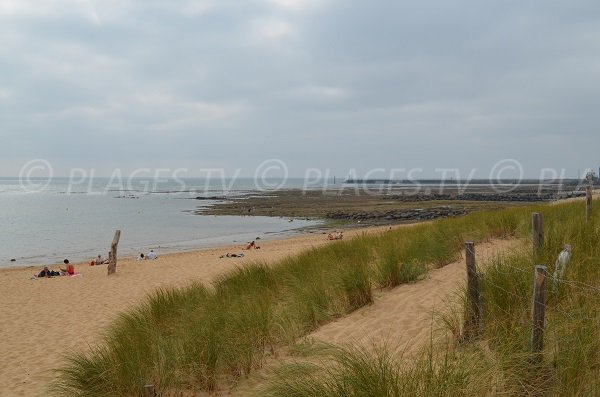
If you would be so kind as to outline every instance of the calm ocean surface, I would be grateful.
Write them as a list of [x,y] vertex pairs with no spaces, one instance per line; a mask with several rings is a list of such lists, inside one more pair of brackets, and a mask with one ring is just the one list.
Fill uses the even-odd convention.
[[[212,200],[194,200],[198,196],[208,197],[225,195],[236,196],[252,193],[256,188],[253,179],[238,179],[233,184],[199,179],[188,179],[176,181],[159,181],[135,180],[127,182],[111,181],[106,178],[97,178],[90,182],[70,184],[68,179],[55,178],[50,181],[45,180],[23,187],[18,178],[0,178],[0,267],[55,263],[67,258],[73,261],[87,260],[101,253],[106,258],[115,229],[122,229],[119,254],[125,256],[137,255],[152,248],[161,253],[232,243],[241,243],[257,238],[289,233],[296,229],[317,224],[319,222],[265,217],[213,216],[198,216],[191,212],[202,206],[211,205]],[[291,188],[303,188],[304,180],[287,180],[284,187]]]

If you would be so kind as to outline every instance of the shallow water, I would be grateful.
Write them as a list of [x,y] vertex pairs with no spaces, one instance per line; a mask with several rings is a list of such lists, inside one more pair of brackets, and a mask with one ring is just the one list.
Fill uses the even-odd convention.
[[69,187],[64,180],[55,180],[41,192],[31,193],[25,192],[19,185],[18,179],[0,179],[0,267],[61,262],[65,258],[75,261],[88,260],[100,254],[106,257],[116,228],[123,230],[118,253],[125,256],[136,255],[152,248],[161,253],[232,243],[244,243],[257,237],[289,233],[295,229],[318,224],[314,221],[296,220],[289,223],[288,219],[247,216],[198,216],[191,212],[200,206],[209,205],[213,201],[193,199],[198,195],[219,196],[225,193],[232,195],[248,193],[250,186],[224,192],[217,187],[208,189],[190,184],[184,193],[160,193],[182,189],[179,185],[167,184],[156,189],[123,189],[113,186],[106,189],[106,181],[96,181],[91,191],[87,186]]

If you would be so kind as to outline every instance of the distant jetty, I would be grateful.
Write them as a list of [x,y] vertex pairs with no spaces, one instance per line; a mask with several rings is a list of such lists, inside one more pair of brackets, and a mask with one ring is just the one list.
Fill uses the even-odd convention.
[[355,179],[349,178],[343,182],[347,184],[366,184],[389,185],[455,185],[459,186],[472,185],[488,185],[492,186],[497,185],[551,185],[576,186],[589,183],[584,179],[569,179],[551,180],[529,179],[510,179],[504,180],[482,179]]

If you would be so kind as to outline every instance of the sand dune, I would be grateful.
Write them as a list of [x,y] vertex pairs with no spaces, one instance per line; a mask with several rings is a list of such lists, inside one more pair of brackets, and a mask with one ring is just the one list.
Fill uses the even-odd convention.
[[[464,258],[441,268],[430,271],[425,279],[413,284],[402,285],[391,290],[376,292],[373,304],[362,308],[338,320],[325,325],[314,332],[306,336],[307,340],[334,344],[370,347],[375,343],[385,342],[388,347],[409,354],[416,352],[430,342],[433,333],[434,339],[441,338],[445,335],[439,332],[439,324],[434,312],[448,309],[449,305],[460,310],[456,293],[466,285],[466,269]],[[269,359],[264,367],[241,382],[229,395],[238,397],[250,397],[263,387],[274,370],[286,362],[295,360],[283,351],[277,359]],[[508,252],[524,243],[519,240],[495,240],[476,245],[476,259],[479,267],[500,254]]]

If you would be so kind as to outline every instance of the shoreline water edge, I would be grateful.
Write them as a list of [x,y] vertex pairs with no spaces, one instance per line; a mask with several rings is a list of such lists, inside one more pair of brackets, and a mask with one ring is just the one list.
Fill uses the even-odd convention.
[[[286,188],[273,191],[241,190],[229,195],[221,195],[218,190],[211,190],[199,195],[180,195],[161,192],[126,192],[118,190],[108,195],[67,194],[69,187],[57,183],[41,193],[31,194],[13,193],[1,196],[0,217],[4,222],[4,237],[0,241],[0,268],[36,266],[60,263],[66,258],[76,262],[83,262],[99,255],[106,256],[115,229],[124,231],[118,252],[124,257],[133,257],[154,248],[166,253],[185,252],[199,249],[247,242],[256,239],[284,238],[299,232],[331,229],[416,222],[458,216],[484,209],[498,209],[537,201],[542,202],[579,196],[582,192],[557,192],[556,187],[536,192],[533,185],[516,186],[510,192],[500,193],[491,191],[489,186],[476,185],[460,192],[451,186],[433,186],[428,190],[416,192],[410,187],[389,189],[384,188],[341,186],[331,190]],[[437,192],[443,187],[444,193]]]

